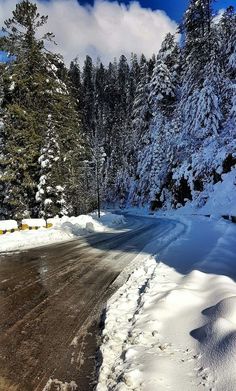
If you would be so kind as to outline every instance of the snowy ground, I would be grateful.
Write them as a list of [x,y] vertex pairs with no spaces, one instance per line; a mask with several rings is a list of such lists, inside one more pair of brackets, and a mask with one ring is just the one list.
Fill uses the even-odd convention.
[[[123,225],[125,221],[123,216],[116,215],[106,212],[102,212],[100,220],[97,218],[95,214],[87,215],[83,215],[76,217],[67,217],[51,219],[47,221],[53,223],[53,227],[48,229],[44,228],[41,228],[37,230],[9,233],[0,236],[0,251],[4,252],[34,247],[74,239],[79,236],[99,232],[109,231],[118,226]],[[2,222],[5,230],[5,222]],[[31,225],[35,225],[35,223]]]
[[236,282],[236,225],[221,219],[194,216],[182,217],[175,213],[169,213],[167,217],[178,220],[185,226],[184,234],[177,231],[175,239],[172,231],[172,240],[166,239],[166,245],[154,242],[150,245],[156,253],[156,257],[144,256],[133,271],[129,276],[127,281],[108,302],[106,318],[101,349],[103,359],[97,391],[124,391],[128,390],[159,391],[165,390],[184,391],[204,390],[231,391],[236,389],[235,355],[236,351]]

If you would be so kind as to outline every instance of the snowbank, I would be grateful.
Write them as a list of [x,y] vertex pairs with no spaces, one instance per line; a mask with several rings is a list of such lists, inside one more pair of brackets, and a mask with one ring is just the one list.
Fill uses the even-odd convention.
[[102,232],[117,225],[124,224],[126,219],[121,215],[117,215],[110,213],[101,212],[101,217],[99,220],[94,213],[89,215],[81,215],[77,217],[67,217],[65,216],[61,218],[48,219],[48,223],[52,223],[54,227],[60,228],[61,227],[70,234],[77,235],[81,234],[81,230],[85,230],[90,233],[95,232]]
[[14,220],[1,220],[0,223],[0,230],[6,231],[5,230],[17,229],[18,227],[17,222]]
[[142,262],[131,272],[126,282],[108,302],[105,325],[103,332],[101,350],[103,359],[98,382],[97,391],[134,391],[199,390],[232,391],[236,389],[235,353],[236,349],[236,278],[235,264],[236,255],[236,225],[222,220],[196,216],[194,217],[178,217],[185,226],[185,230],[181,236],[176,235],[176,239],[159,250],[156,242],[156,257],[144,256]]
[[43,219],[23,219],[22,222],[23,225],[28,225],[30,227],[45,227],[46,225],[46,221]]
[[73,381],[72,381],[69,383],[66,382],[64,383],[56,379],[49,379],[49,380],[46,385],[42,391],[51,391],[55,390],[60,391],[77,391],[78,389],[78,388],[77,384]]
[[[40,228],[36,231],[23,231],[2,235],[0,238],[0,251],[10,251],[34,247],[73,239],[81,235],[85,235],[90,233],[107,231],[120,225],[125,224],[125,220],[123,216],[102,212],[101,219],[98,219],[95,214],[87,215],[83,215],[76,217],[68,217],[49,219],[48,222],[53,224],[53,227],[48,229],[44,228]],[[27,225],[33,221],[34,225],[38,221],[30,220],[31,221],[25,220]]]
[[100,373],[97,391],[117,390],[136,390],[155,391],[178,390],[189,391],[211,389],[224,391],[234,389],[236,384],[235,360],[236,340],[236,284],[228,277],[203,273],[196,270],[184,276],[162,263],[157,264],[155,259],[148,259],[144,265],[133,272],[127,282],[116,294],[108,304],[106,325],[103,334],[103,344],[101,350],[103,357],[103,362]]

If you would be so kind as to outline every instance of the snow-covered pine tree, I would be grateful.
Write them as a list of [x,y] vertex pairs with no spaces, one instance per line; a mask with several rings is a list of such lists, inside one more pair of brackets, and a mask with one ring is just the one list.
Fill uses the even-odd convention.
[[88,152],[85,164],[87,168],[86,176],[90,178],[87,182],[86,196],[90,199],[89,209],[91,210],[91,207],[98,209],[98,213],[100,218],[100,213],[103,189],[104,169],[104,157],[105,155],[104,148],[107,130],[105,121],[106,111],[106,92],[105,88],[106,82],[106,74],[104,66],[98,58],[97,64],[94,68],[93,88],[94,92],[94,106],[91,115],[94,115],[94,130],[87,135]]
[[115,190],[114,189],[116,177],[116,172],[115,168],[116,164],[116,155],[114,151],[116,147],[116,141],[117,139],[116,134],[119,130],[119,119],[118,104],[119,100],[118,87],[118,68],[116,58],[113,63],[110,62],[106,71],[105,76],[104,95],[105,99],[104,106],[104,119],[103,123],[104,145],[104,150],[106,154],[106,158],[104,166],[104,174],[103,189],[104,199],[108,202],[112,202],[114,197]]
[[37,166],[42,136],[42,131],[41,118],[38,110],[40,106],[40,96],[39,91],[43,89],[45,85],[45,80],[42,76],[43,69],[45,65],[42,54],[45,39],[52,39],[52,34],[46,34],[43,39],[38,40],[36,37],[37,30],[46,23],[47,18],[39,16],[36,5],[31,4],[29,1],[23,1],[17,5],[12,18],[6,21],[3,30],[4,34],[1,38],[1,49],[7,51],[9,55],[16,56],[13,61],[5,65],[4,74],[4,95],[2,103],[2,108],[4,111],[4,133],[5,139],[3,147],[3,159],[1,164],[4,168],[1,182],[4,187],[5,191],[3,203],[6,211],[6,217],[15,217],[17,220],[34,212],[35,202],[35,193],[38,177]]
[[80,67],[78,61],[77,57],[76,59],[71,62],[68,74],[70,82],[71,92],[75,102],[78,114],[78,115],[82,115],[83,109],[83,93],[81,75]]
[[86,56],[83,69],[82,78],[83,101],[83,126],[84,130],[88,137],[95,133],[95,91],[94,72],[94,68],[92,60],[90,56]]
[[135,184],[132,189],[129,195],[129,200],[137,199],[133,193],[137,191],[136,187],[138,184],[139,176],[137,173],[137,169],[140,151],[141,151],[150,143],[149,136],[149,131],[150,123],[152,118],[151,109],[149,102],[149,86],[150,78],[148,70],[148,66],[146,62],[143,62],[141,67],[140,74],[140,80],[136,88],[131,116],[132,121],[132,125],[131,146],[128,156],[129,170],[129,175],[132,176]]
[[[47,66],[47,87],[43,94],[45,99],[48,103],[45,110],[46,119],[44,123],[44,137],[41,148],[41,155],[39,159],[40,169],[40,176],[36,198],[40,203],[40,215],[47,217],[51,217],[55,215],[75,214],[80,207],[79,204],[83,202],[79,193],[80,175],[78,167],[81,157],[84,153],[81,139],[80,122],[75,109],[76,105],[69,93],[69,89],[67,85],[67,72],[62,71],[64,66],[60,59],[57,59],[53,56]],[[59,78],[59,74],[63,79]]]
[[95,114],[96,134],[97,132],[96,138],[99,138],[99,143],[103,145],[105,141],[105,129],[104,125],[105,111],[105,94],[106,92],[104,86],[105,88],[106,78],[106,74],[104,66],[99,60],[96,68],[95,71],[95,104],[94,111],[95,109]]
[[130,77],[128,61],[126,57],[122,55],[119,60],[118,64],[113,64],[113,69],[115,78],[114,81],[115,83],[112,88],[115,98],[114,102],[112,104],[114,110],[113,113],[113,121],[111,141],[112,147],[110,157],[108,154],[107,167],[109,179],[107,185],[109,186],[108,195],[109,200],[123,198],[124,189],[123,182],[123,173],[126,167],[126,158],[128,146],[130,127],[129,128],[130,120],[128,115],[129,111],[129,75]]
[[150,94],[149,98],[152,109],[154,113],[157,110],[162,108],[164,110],[168,108],[175,98],[175,85],[174,85],[171,73],[164,61],[160,58],[158,58],[154,69],[152,78],[150,82]]
[[222,96],[223,104],[223,110],[226,117],[227,126],[228,126],[230,130],[230,134],[231,140],[234,135],[236,124],[236,15],[235,11],[233,7],[229,7],[222,16],[219,24],[220,46],[221,61],[223,65],[224,79],[223,98]]
[[[12,18],[6,21],[5,35],[1,40],[2,48],[14,56],[13,61],[5,66],[4,75],[4,98],[2,104],[4,112],[4,125],[5,141],[3,149],[4,153],[4,171],[1,181],[5,187],[4,201],[7,211],[7,217],[13,217],[20,220],[25,216],[35,216],[45,214],[64,213],[62,205],[62,195],[61,186],[63,185],[68,211],[73,204],[68,205],[70,182],[70,173],[77,160],[73,158],[79,154],[79,124],[73,103],[65,83],[62,79],[66,77],[67,72],[60,58],[46,51],[44,45],[44,39],[52,40],[53,36],[51,33],[44,35],[42,39],[38,39],[38,29],[46,23],[48,17],[40,16],[37,10],[37,6],[27,1],[23,1],[17,5]],[[36,202],[36,194],[39,186],[41,190],[40,202]],[[44,176],[45,186],[42,190],[42,176]],[[44,165],[42,161],[49,161],[48,165]],[[46,145],[50,138],[50,146]],[[56,190],[52,196],[52,188]]]
[[130,69],[129,82],[128,102],[129,106],[129,110],[132,111],[132,109],[135,93],[137,86],[138,82],[139,83],[141,75],[140,74],[140,68],[137,55],[133,53],[131,53]]
[[61,154],[58,137],[55,127],[55,125],[52,120],[52,115],[48,113],[48,118],[46,122],[47,130],[41,150],[41,156],[39,157],[40,171],[40,176],[38,186],[38,191],[36,194],[36,200],[39,204],[40,215],[46,219],[53,216],[66,214],[68,213],[66,209],[64,191],[65,191],[64,186],[58,184],[62,182],[61,179],[60,173]]
[[110,159],[114,145],[113,139],[115,132],[114,127],[118,120],[118,112],[117,107],[119,99],[118,94],[118,74],[117,63],[115,59],[114,63],[110,62],[105,74],[104,95],[105,100],[104,107],[104,139],[105,151],[107,155],[108,159]]
[[212,44],[212,38],[211,31],[213,15],[212,12],[212,0],[191,0],[189,6],[184,15],[183,21],[180,26],[180,30],[183,34],[185,39],[184,47],[182,52],[183,58],[183,94],[186,100],[187,100],[197,86],[201,88],[205,80],[204,73],[204,69],[208,62],[209,56],[211,52]]
[[171,72],[171,76],[173,81],[176,85],[179,81],[180,77],[180,48],[176,40],[176,38],[173,34],[169,33],[168,33],[165,38],[161,46],[161,48],[158,54],[158,58],[162,59],[165,64],[170,72]]
[[196,117],[194,122],[194,127],[191,132],[195,139],[199,139],[203,141],[209,142],[209,137],[217,138],[218,134],[219,135],[222,117],[221,112],[220,95],[221,83],[220,73],[219,69],[216,64],[209,63],[207,67],[205,67],[205,72],[206,78],[203,84],[202,88],[198,93],[198,98],[196,104],[197,109],[196,112]]
[[149,132],[146,132],[146,137],[150,144],[144,147],[145,152],[144,155],[146,160],[148,149],[151,156],[148,160],[152,163],[147,165],[142,158],[138,167],[146,166],[148,171],[145,173],[142,167],[140,174],[140,185],[145,187],[145,192],[151,200],[153,205],[161,205],[160,197],[163,187],[168,185],[167,180],[171,163],[173,159],[173,142],[174,138],[172,117],[176,107],[177,99],[177,89],[179,81],[179,49],[174,37],[170,33],[166,37],[158,54],[152,77],[149,86],[149,101],[151,106],[153,119],[150,124],[149,128]]
[[[209,95],[207,98],[208,91],[210,94],[210,86],[206,79],[206,71],[209,72],[209,61],[212,57],[212,18],[212,1],[204,0],[190,0],[189,6],[184,16],[180,29],[184,36],[184,44],[181,55],[182,67],[180,98],[177,110],[181,119],[180,126],[182,130],[178,141],[179,147],[179,156],[183,157],[183,153],[185,153],[185,160],[190,162],[194,152],[204,140],[204,112],[204,107],[203,99],[208,98],[208,108],[211,104]],[[211,82],[213,92],[215,88],[213,78]],[[180,173],[179,183],[182,179],[182,168]],[[210,135],[205,131],[206,138]],[[192,172],[190,169],[189,173],[190,177]]]

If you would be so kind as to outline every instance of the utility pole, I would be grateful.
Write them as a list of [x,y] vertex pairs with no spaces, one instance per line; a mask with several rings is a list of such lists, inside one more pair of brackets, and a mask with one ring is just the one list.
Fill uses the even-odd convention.
[[102,170],[104,163],[106,155],[104,151],[102,143],[100,139],[99,141],[98,132],[96,128],[95,133],[92,141],[91,148],[93,158],[92,160],[95,165],[95,179],[96,185],[95,183],[96,190],[97,206],[97,210],[98,218],[102,217],[101,216],[101,182]]
[[98,218],[102,217],[101,216],[101,209],[100,192],[100,173],[99,171],[100,167],[99,169],[98,159],[96,159],[96,179],[97,195],[97,202]]

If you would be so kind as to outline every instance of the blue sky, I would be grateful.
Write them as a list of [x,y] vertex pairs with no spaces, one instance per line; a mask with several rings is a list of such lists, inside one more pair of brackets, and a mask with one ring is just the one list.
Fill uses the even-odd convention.
[[[165,11],[170,17],[178,22],[180,21],[183,14],[188,4],[188,0],[140,0],[139,2],[143,8],[150,8],[154,10],[159,9],[165,10]],[[236,2],[236,0],[218,0],[215,4],[215,8],[218,9],[226,8],[227,6],[232,5]],[[80,0],[79,3],[82,4],[88,4],[88,3],[92,4],[95,2],[92,0]],[[118,2],[128,4],[131,2],[127,0],[123,0]],[[112,1],[114,0],[109,0]]]

